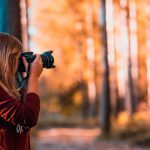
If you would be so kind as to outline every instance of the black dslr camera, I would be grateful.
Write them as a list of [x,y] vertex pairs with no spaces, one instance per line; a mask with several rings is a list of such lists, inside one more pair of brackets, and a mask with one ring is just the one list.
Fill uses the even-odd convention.
[[[22,52],[19,59],[18,70],[16,76],[16,78],[18,82],[19,91],[21,91],[24,86],[24,85],[28,78],[30,74],[30,67],[31,63],[35,60],[36,56],[37,55],[33,54],[33,52]],[[50,51],[45,52],[41,54],[40,54],[43,64],[43,68],[55,68],[54,64],[53,66],[54,62],[54,57],[52,55],[53,51],[50,50]],[[26,70],[22,59],[23,55],[25,57],[28,63],[28,68],[26,72]],[[25,77],[22,76],[22,73],[25,72],[27,73],[27,76]]]
[[[31,63],[35,60],[36,56],[37,55],[33,54],[33,52],[22,52],[20,57],[19,59],[18,72],[23,73],[21,72],[26,72],[25,68],[22,58],[23,55],[25,57],[28,63],[27,77],[28,75],[29,77],[29,71]],[[53,65],[54,61],[54,57],[52,55],[53,51],[50,50],[50,51],[45,52],[41,54],[40,55],[42,59],[43,64],[43,68],[54,68],[55,66]]]

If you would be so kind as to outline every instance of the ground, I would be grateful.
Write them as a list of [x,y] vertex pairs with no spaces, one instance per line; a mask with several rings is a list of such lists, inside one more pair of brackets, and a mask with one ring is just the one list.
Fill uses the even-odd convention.
[[73,128],[49,128],[51,129],[46,129],[38,131],[37,137],[31,137],[31,140],[32,150],[150,150],[150,148],[146,148],[136,147],[131,146],[122,142],[114,142],[103,140],[97,140],[97,136],[99,136],[101,132],[98,128],[93,129]]

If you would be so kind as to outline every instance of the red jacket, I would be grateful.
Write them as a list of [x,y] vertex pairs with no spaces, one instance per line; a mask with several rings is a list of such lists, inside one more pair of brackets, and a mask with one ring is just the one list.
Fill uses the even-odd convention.
[[[23,104],[22,102],[15,99],[14,99],[10,96],[0,87],[0,150],[30,150],[30,128],[31,128],[36,125],[38,119],[40,108],[40,101],[39,96],[35,93],[28,93],[26,97],[26,100]],[[23,132],[17,133],[16,129],[19,129],[16,127],[22,127],[20,128],[24,131]],[[19,126],[16,125],[20,124],[19,125]]]

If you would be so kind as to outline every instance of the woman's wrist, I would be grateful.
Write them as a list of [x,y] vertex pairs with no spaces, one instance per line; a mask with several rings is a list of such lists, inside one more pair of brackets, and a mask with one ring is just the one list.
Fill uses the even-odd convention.
[[34,79],[38,80],[39,77],[35,74],[31,73],[29,76],[30,81],[31,80]]
[[28,88],[27,93],[32,92],[39,94],[38,93],[38,77],[34,76],[30,76],[28,80]]

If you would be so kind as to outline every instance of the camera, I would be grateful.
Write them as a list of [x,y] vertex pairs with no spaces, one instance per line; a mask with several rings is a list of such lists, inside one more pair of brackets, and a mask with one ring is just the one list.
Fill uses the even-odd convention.
[[[26,59],[29,65],[28,68],[28,70],[29,72],[30,64],[35,60],[36,56],[33,52],[22,52],[19,59],[18,72],[26,72],[24,64],[22,59],[23,55]],[[43,68],[52,68],[56,67],[52,64],[54,64],[54,57],[52,55],[53,51],[52,50],[44,52],[41,54],[40,55],[42,59],[43,64]]]

